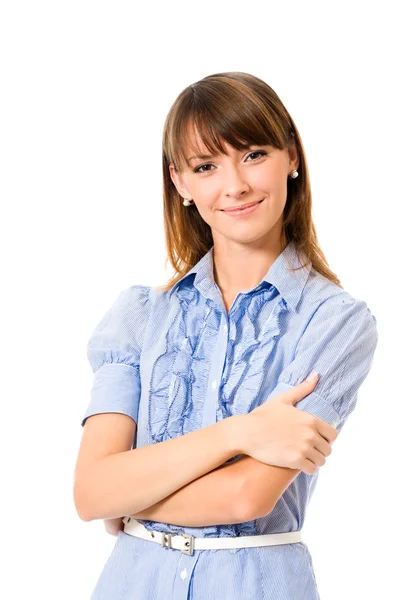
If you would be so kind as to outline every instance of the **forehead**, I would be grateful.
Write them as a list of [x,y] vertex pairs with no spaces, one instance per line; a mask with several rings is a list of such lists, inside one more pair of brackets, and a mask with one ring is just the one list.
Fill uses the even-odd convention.
[[[231,147],[229,143],[213,132],[206,130],[203,132],[204,142],[200,132],[191,122],[186,127],[182,145],[184,149],[186,159],[189,160],[195,156],[197,157],[204,158],[220,153],[220,152],[228,154],[228,148]],[[248,147],[247,143],[243,140],[243,147]]]
[[[204,143],[199,131],[191,121],[186,127],[183,142],[184,146],[186,150],[186,154],[189,153],[199,154],[204,154],[208,153],[209,149],[207,146],[207,143]],[[206,138],[207,142],[209,137],[207,134]]]

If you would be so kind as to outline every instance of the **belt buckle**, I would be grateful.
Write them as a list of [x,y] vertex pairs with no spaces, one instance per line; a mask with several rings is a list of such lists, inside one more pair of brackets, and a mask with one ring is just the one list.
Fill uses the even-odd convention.
[[161,546],[170,549],[172,548],[171,541],[171,537],[177,534],[173,534],[162,532]]
[[184,542],[184,546],[187,548],[182,548],[181,552],[188,555],[193,555],[194,551],[194,541],[195,537],[189,534],[183,533],[180,535],[188,540],[189,541]]

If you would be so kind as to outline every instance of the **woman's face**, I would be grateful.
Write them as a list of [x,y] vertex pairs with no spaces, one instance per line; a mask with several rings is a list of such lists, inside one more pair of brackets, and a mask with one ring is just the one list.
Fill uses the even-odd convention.
[[[265,237],[271,237],[273,231],[279,239],[282,223],[283,213],[287,196],[287,179],[292,170],[298,167],[297,153],[295,146],[291,152],[277,149],[271,146],[251,146],[245,151],[235,150],[232,146],[224,144],[227,155],[220,154],[209,158],[191,158],[194,153],[189,151],[190,167],[176,174],[174,167],[170,164],[170,175],[180,195],[184,198],[192,199],[204,221],[211,227],[214,240],[219,236],[241,243],[255,242]],[[261,201],[255,210],[235,216],[226,211],[227,208],[241,206]],[[208,155],[207,149],[196,138],[195,142],[201,150],[201,154]],[[190,205],[184,209],[191,210]]]

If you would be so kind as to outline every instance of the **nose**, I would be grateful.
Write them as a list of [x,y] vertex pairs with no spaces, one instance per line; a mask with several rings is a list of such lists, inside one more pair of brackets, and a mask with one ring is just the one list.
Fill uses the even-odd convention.
[[227,170],[226,178],[225,195],[231,198],[239,198],[245,195],[249,192],[250,187],[246,180],[246,179],[242,172],[234,166]]

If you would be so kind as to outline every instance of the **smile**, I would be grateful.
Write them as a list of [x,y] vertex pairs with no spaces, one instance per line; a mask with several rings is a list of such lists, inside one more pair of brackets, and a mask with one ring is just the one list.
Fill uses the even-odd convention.
[[244,216],[254,212],[257,208],[263,201],[264,199],[254,204],[244,208],[240,209],[221,210],[227,215],[232,216]]

